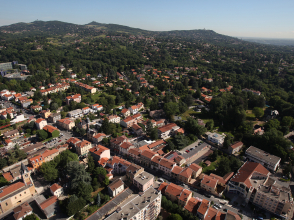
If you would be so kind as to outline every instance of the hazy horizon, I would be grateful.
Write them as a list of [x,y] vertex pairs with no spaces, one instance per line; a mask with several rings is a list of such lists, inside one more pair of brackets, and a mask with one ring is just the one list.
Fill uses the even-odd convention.
[[118,1],[118,0],[105,1],[89,0],[85,2],[74,2],[67,0],[60,1],[54,0],[46,2],[33,0],[29,1],[14,0],[17,7],[12,7],[9,1],[3,2],[0,22],[0,26],[9,25],[21,22],[29,23],[38,19],[43,21],[54,20],[77,24],[86,24],[92,21],[109,24],[116,24],[153,31],[187,30],[202,29],[212,30],[218,33],[230,36],[264,38],[277,38],[294,39],[294,31],[292,10],[294,7],[294,1],[286,0],[280,2],[272,0],[246,1],[225,0],[221,2],[214,0],[205,1],[189,0],[184,1],[170,0],[140,2],[133,0]]

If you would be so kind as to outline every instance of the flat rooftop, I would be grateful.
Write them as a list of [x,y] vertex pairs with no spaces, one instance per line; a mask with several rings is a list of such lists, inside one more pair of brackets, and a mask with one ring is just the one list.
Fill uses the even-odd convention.
[[259,159],[268,162],[266,163],[274,164],[278,164],[276,163],[280,162],[281,158],[271,154],[253,146],[250,146],[246,151],[246,155],[251,155]]
[[[204,142],[204,143],[201,144],[194,147],[195,148],[188,153],[184,153],[180,156],[182,156],[186,159],[187,159],[198,153],[200,151],[207,146],[208,146],[208,144]],[[192,145],[191,146],[192,148]]]
[[152,180],[152,177],[154,181],[154,177],[152,174],[151,174],[145,171],[144,171],[135,178],[133,179],[136,181],[140,184],[143,185],[150,181],[151,178]]

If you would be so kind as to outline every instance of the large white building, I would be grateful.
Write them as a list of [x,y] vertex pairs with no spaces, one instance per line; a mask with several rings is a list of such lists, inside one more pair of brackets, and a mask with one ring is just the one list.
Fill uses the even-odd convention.
[[225,135],[221,135],[216,133],[210,133],[210,131],[207,135],[208,137],[208,141],[210,141],[220,146],[224,143]]

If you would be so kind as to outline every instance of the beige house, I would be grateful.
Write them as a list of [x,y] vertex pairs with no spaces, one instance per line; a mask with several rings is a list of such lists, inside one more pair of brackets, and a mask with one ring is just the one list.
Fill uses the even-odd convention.
[[193,170],[188,167],[186,167],[186,169],[185,167],[181,173],[179,173],[178,178],[181,182],[188,183],[190,182],[192,176]]
[[193,163],[189,166],[190,170],[191,168],[193,172],[192,173],[192,178],[197,178],[202,172],[202,167],[196,164],[197,163]]
[[75,122],[72,120],[68,118],[63,118],[65,119],[61,119],[57,121],[57,126],[58,126],[66,130],[70,130],[75,126]]
[[86,155],[92,147],[92,146],[91,142],[87,141],[88,140],[84,140],[81,142],[77,143],[75,148],[77,153],[79,156],[82,155]]
[[243,146],[243,143],[239,141],[240,142],[236,142],[229,146],[228,149],[228,150],[230,154],[234,154],[240,151]]
[[45,119],[41,118],[40,118],[36,120],[35,123],[38,130],[40,130],[44,128],[47,124],[47,121]]
[[110,196],[113,197],[117,196],[120,193],[124,190],[124,182],[120,179],[118,179],[116,180],[110,184],[108,186],[108,191]]

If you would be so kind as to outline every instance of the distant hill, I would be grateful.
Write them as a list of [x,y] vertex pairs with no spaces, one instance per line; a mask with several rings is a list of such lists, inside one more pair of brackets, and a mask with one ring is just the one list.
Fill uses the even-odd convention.
[[252,42],[264,44],[268,44],[282,46],[293,46],[294,44],[294,39],[279,39],[263,38],[243,38],[241,39],[247,41]]
[[228,36],[219,34],[211,30],[186,30],[164,31],[149,31],[137,28],[134,28],[122,25],[114,24],[107,24],[99,23],[94,21],[84,25],[79,25],[65,22],[57,21],[36,21],[29,23],[23,23],[23,22],[5,26],[0,27],[0,33],[9,33],[14,37],[22,37],[52,35],[81,34],[90,35],[97,35],[97,33],[102,32],[105,34],[122,33],[137,35],[147,35],[157,37],[169,37],[171,38],[176,37],[196,39],[200,41],[205,41],[211,43],[238,43],[242,42],[242,40]]

